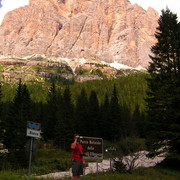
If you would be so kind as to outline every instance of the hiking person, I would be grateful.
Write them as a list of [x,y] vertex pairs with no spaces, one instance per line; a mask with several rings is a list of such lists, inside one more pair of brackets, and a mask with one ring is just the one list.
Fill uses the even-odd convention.
[[72,180],[78,180],[80,179],[80,175],[83,175],[83,166],[85,163],[84,159],[83,158],[83,148],[81,144],[80,143],[80,136],[77,134],[75,134],[74,137],[74,142],[70,144],[72,145],[70,146],[72,151]]

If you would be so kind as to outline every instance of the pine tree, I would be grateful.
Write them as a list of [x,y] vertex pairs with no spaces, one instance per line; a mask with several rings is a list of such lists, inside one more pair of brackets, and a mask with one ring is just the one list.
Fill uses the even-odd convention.
[[159,148],[164,145],[163,143],[171,142],[169,144],[172,150],[180,151],[180,121],[179,123],[180,115],[180,24],[177,20],[177,15],[172,13],[169,9],[165,9],[167,10],[162,10],[162,14],[159,19],[158,23],[159,23],[155,36],[158,42],[153,46],[151,50],[154,55],[150,56],[152,60],[148,70],[151,76],[148,80],[148,85],[150,90],[147,95],[149,96],[147,100],[148,104],[149,125],[150,133],[149,140],[149,144],[156,142],[155,148]]
[[110,126],[109,128],[111,133],[110,138],[111,140],[115,141],[121,138],[123,134],[122,131],[122,129],[121,114],[120,107],[118,102],[117,91],[115,84],[114,87],[110,103],[110,107],[109,118]]
[[132,118],[134,129],[134,135],[138,136],[142,138],[145,137],[145,125],[146,127],[145,120],[145,115],[142,113],[141,113],[138,105],[136,105],[135,110],[132,116]]
[[90,94],[89,101],[89,110],[88,115],[89,113],[88,120],[88,128],[89,126],[88,132],[88,136],[94,137],[92,136],[97,137],[99,135],[99,131],[98,133],[100,127],[99,122],[99,104],[96,92],[93,89]]
[[7,116],[6,122],[4,126],[5,131],[4,136],[4,140],[3,142],[6,147],[9,151],[8,157],[11,162],[13,166],[17,168],[19,166],[23,167],[27,165],[27,157],[25,149],[25,147],[27,140],[28,139],[26,135],[27,125],[27,121],[31,121],[31,101],[29,92],[26,85],[21,83],[21,79],[18,85],[17,91],[13,101],[11,104],[8,117]]
[[21,79],[18,85],[17,92],[11,105],[9,116],[5,125],[5,129],[6,133],[5,134],[5,138],[4,143],[8,149],[20,149],[24,148],[27,139],[26,137],[27,121],[30,121],[31,119],[31,101],[30,97],[29,92],[26,85],[21,83]]
[[49,90],[47,103],[46,112],[46,119],[44,119],[43,128],[43,135],[46,141],[47,140],[51,140],[53,144],[55,137],[55,128],[57,123],[57,119],[58,103],[58,97],[56,89],[56,86],[54,82],[53,81]]
[[132,118],[131,112],[130,111],[126,105],[122,106],[121,104],[120,108],[121,112],[121,136],[124,137],[134,136],[135,134],[135,124]]
[[2,143],[3,139],[4,128],[3,125],[4,127],[3,120],[3,114],[2,116],[3,110],[2,97],[2,87],[0,83],[0,143]]
[[79,135],[87,136],[87,132],[89,127],[88,126],[88,121],[87,123],[88,117],[88,100],[86,92],[84,88],[81,91],[81,93],[77,98],[76,106],[75,111],[75,122],[76,126],[74,127],[75,132],[81,134]]
[[100,109],[100,115],[101,113],[100,120],[100,137],[104,139],[108,140],[111,134],[109,127],[110,127],[109,116],[109,112],[110,104],[108,95],[106,93],[104,100],[104,101]]
[[65,149],[69,149],[70,141],[71,143],[72,139],[74,132],[74,127],[75,125],[78,126],[78,124],[75,124],[74,119],[74,107],[72,103],[71,94],[69,87],[70,86],[67,86],[64,91],[62,98],[62,107],[60,111],[59,109],[58,117],[58,121],[56,127],[56,143],[58,140],[58,145]]

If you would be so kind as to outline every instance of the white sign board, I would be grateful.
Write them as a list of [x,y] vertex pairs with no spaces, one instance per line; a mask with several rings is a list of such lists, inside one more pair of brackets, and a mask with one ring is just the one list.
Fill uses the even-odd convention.
[[41,130],[39,129],[41,129],[41,125],[39,123],[33,122],[27,122],[27,136],[38,138],[40,138],[40,134]]
[[27,129],[27,136],[33,137],[40,138],[40,131],[35,130],[31,129]]

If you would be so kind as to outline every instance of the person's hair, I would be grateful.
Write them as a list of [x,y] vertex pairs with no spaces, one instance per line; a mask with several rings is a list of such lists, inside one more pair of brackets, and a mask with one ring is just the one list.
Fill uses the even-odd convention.
[[77,136],[79,136],[79,134],[74,134],[74,138]]

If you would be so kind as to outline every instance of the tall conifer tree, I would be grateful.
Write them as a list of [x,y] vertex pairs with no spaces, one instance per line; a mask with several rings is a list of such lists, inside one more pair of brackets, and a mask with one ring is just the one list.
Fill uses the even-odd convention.
[[7,116],[6,122],[4,126],[5,131],[4,136],[3,142],[6,147],[9,151],[9,161],[11,161],[12,165],[17,168],[18,166],[23,167],[24,167],[28,164],[27,157],[28,157],[25,150],[25,146],[28,138],[27,138],[26,134],[27,126],[27,121],[31,121],[31,101],[29,92],[26,85],[21,83],[21,79],[18,85],[17,91],[13,101],[11,104],[8,117]]
[[44,133],[43,133],[45,140],[49,140],[54,141],[55,135],[55,129],[57,122],[57,118],[58,102],[58,98],[55,82],[53,81],[49,90],[47,103],[46,114],[47,116],[45,120],[44,118],[44,122],[43,125],[44,123],[43,129]]
[[90,94],[89,101],[89,109],[88,124],[89,129],[88,130],[88,135],[91,136],[96,136],[94,137],[98,136],[99,132],[98,133],[99,129],[99,104],[96,92],[93,89]]
[[120,107],[118,102],[117,91],[115,84],[114,87],[110,103],[110,108],[109,117],[110,125],[109,129],[110,127],[111,137],[110,135],[111,140],[115,141],[121,138],[122,136],[122,127],[121,116]]
[[58,132],[56,136],[57,141],[59,141],[59,145],[63,148],[65,149],[69,149],[69,145],[72,140],[72,139],[74,132],[74,125],[78,126],[78,124],[75,124],[74,121],[74,107],[72,103],[71,94],[69,87],[70,86],[67,86],[64,91],[62,98],[62,108],[63,109],[59,110],[58,122],[56,128],[56,132]]
[[130,111],[126,105],[122,106],[120,106],[121,116],[121,137],[135,136],[133,135],[135,135],[134,125],[135,125],[133,121],[132,116]]
[[0,143],[2,143],[3,139],[4,128],[3,117],[2,115],[3,111],[2,97],[2,87],[0,83]]
[[81,93],[77,98],[75,113],[75,124],[76,124],[74,128],[75,128],[75,132],[85,136],[87,135],[88,127],[89,129],[88,124],[88,100],[86,92],[84,88],[81,91]]
[[5,135],[5,139],[4,143],[8,149],[23,149],[26,143],[26,137],[27,121],[31,121],[31,101],[30,97],[29,92],[26,85],[24,84],[22,84],[21,79],[18,85],[17,91],[13,101],[10,109],[9,116],[5,125],[5,129],[6,131]]
[[162,10],[162,14],[159,19],[158,24],[159,22],[155,36],[158,42],[153,46],[151,50],[154,55],[150,56],[152,60],[148,70],[151,76],[151,77],[148,81],[148,85],[150,90],[148,94],[149,96],[148,101],[148,106],[149,122],[150,136],[148,136],[149,142],[150,144],[156,142],[155,149],[160,147],[165,145],[163,144],[168,142],[172,150],[180,151],[180,88],[180,24],[177,19],[177,15],[172,13],[169,9],[165,9],[167,10]]
[[110,127],[109,114],[109,110],[110,104],[108,95],[106,93],[104,100],[104,101],[101,107],[100,112],[101,112],[100,115],[100,137],[104,138],[104,139],[108,140],[111,134],[109,127]]

